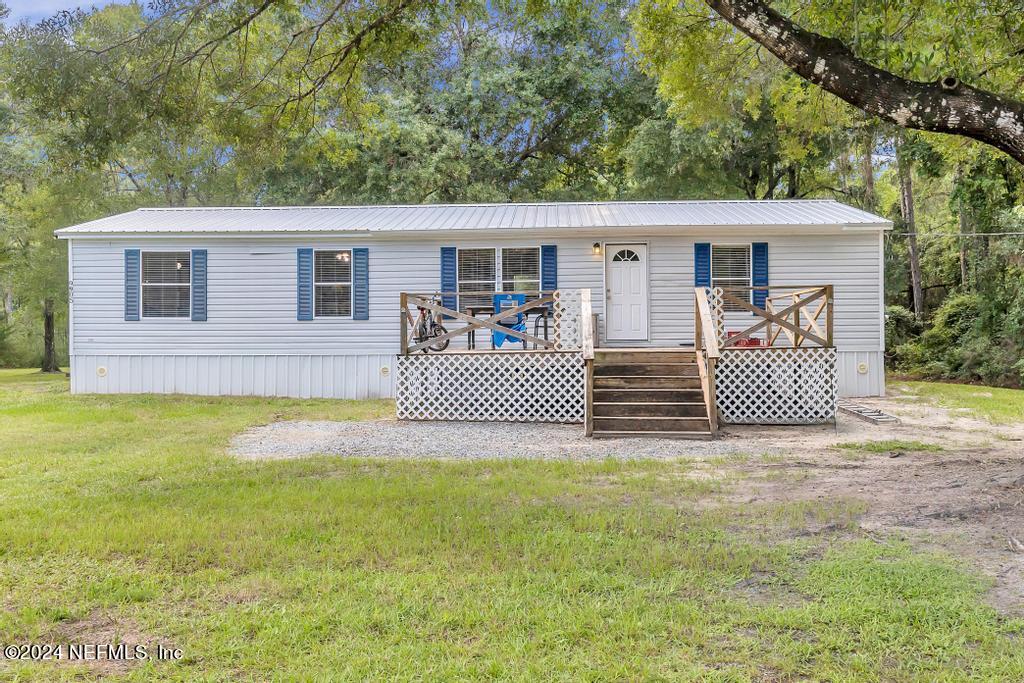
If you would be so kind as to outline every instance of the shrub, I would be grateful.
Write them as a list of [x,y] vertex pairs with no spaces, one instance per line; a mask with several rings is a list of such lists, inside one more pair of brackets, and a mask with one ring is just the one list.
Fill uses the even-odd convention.
[[899,305],[891,305],[886,307],[885,314],[885,334],[886,348],[893,350],[917,337],[921,332],[922,326],[909,309]]

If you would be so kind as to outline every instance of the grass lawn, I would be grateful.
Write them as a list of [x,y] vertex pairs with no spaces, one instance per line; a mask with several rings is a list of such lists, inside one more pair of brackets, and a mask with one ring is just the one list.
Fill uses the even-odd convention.
[[0,677],[24,680],[105,674],[135,680],[401,679],[636,680],[1024,680],[1024,623],[1002,619],[982,602],[983,583],[951,558],[915,552],[897,541],[869,539],[855,528],[860,502],[730,504],[725,492],[743,481],[695,478],[686,462],[407,462],[317,458],[263,463],[235,461],[223,453],[230,437],[248,426],[282,418],[355,419],[391,414],[388,403],[177,397],[71,397],[63,379],[0,370],[0,643],[57,642],[99,624],[129,639],[170,644],[183,650],[184,660],[108,669],[0,662]]
[[1024,422],[1024,390],[1010,389],[973,385],[894,380],[891,384],[905,393],[919,396],[946,408],[959,408],[966,409],[978,416],[996,423],[1015,423]]

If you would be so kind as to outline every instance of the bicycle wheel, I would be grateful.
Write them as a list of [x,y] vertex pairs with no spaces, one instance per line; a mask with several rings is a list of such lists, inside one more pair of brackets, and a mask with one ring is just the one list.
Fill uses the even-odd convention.
[[[448,346],[450,342],[450,339],[445,339],[429,346],[432,351],[440,352],[445,350]],[[433,330],[431,336],[434,337],[442,336],[447,334],[447,330],[441,325],[436,325]]]

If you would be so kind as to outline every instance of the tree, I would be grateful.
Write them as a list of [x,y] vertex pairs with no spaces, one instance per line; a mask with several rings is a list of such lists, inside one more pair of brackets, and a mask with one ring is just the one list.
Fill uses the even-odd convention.
[[[961,135],[987,143],[1005,152],[1024,164],[1024,101],[964,83],[953,70],[932,83],[913,80],[880,68],[860,57],[844,41],[807,30],[776,11],[764,0],[705,0],[706,4],[725,20],[771,52],[798,75],[869,114],[906,128]],[[998,3],[992,8],[971,7],[967,2],[968,10],[1008,18],[1014,39],[1019,37],[1021,12],[1014,2]],[[1013,60],[1024,56],[1024,46],[1017,44],[1005,58]],[[946,3],[950,7],[958,8],[966,3]],[[994,36],[987,34],[977,37],[988,41]],[[918,11],[907,4],[907,14]]]
[[919,322],[924,316],[924,299],[920,259],[913,187],[913,171],[911,157],[906,151],[902,136],[898,136],[896,150],[900,195],[900,205],[902,220],[901,227],[907,232],[909,253],[909,262],[911,278],[912,304],[915,317]]
[[[986,3],[927,0],[911,3],[894,3],[889,0],[864,0],[836,2],[829,0],[783,0],[770,4],[763,0],[685,0],[675,3],[641,0],[635,19],[641,53],[660,67],[662,86],[689,79],[713,93],[777,66],[867,114],[901,127],[966,136],[997,147],[1019,161],[1024,161],[1024,103],[1017,99],[1024,52],[1024,16],[1015,0],[995,0]],[[801,25],[783,15],[800,15]]]

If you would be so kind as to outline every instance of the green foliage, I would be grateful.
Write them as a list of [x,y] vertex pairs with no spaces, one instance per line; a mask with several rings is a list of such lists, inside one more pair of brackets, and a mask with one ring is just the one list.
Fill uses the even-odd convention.
[[[348,5],[220,0],[212,3],[118,4],[0,31],[0,297],[16,305],[1,325],[0,364],[29,364],[39,357],[42,300],[55,299],[59,330],[65,328],[67,289],[63,245],[51,239],[52,229],[140,206],[643,199],[834,197],[893,218],[902,233],[891,130],[799,79],[714,15],[701,0],[581,3],[570,0],[523,0],[408,3],[377,0]],[[1001,237],[961,238],[957,234],[1023,230],[1024,170],[1004,155],[961,139],[904,133],[899,152],[913,167],[926,314],[919,327],[897,309],[890,309],[886,330],[889,361],[904,372],[1016,385],[1024,372],[1024,274],[1021,239]],[[990,3],[979,13],[974,2],[929,0],[909,5],[883,0],[784,2],[772,5],[812,29],[848,42],[858,54],[907,77],[928,80],[953,72],[996,91],[1015,92],[1024,74],[1018,39],[1024,18],[1008,0]],[[886,304],[909,307],[907,239],[897,234],[885,239]],[[961,245],[968,275],[961,278]]]
[[915,317],[912,311],[900,305],[888,305],[885,310],[885,340],[887,349],[894,349],[906,343],[921,332],[921,324]]

